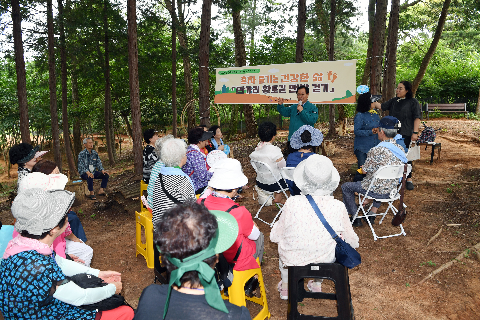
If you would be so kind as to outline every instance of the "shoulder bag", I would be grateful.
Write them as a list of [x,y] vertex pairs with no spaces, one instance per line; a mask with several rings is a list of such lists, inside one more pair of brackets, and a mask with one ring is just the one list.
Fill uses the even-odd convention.
[[336,242],[336,246],[335,251],[336,262],[341,264],[350,269],[353,268],[361,263],[361,257],[359,253],[347,243],[339,237],[331,227],[324,217],[311,195],[306,195],[307,199],[324,226]]

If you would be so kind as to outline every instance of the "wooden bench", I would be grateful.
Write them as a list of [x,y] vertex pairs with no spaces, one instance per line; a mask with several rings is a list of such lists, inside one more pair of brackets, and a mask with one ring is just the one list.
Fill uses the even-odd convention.
[[466,103],[443,104],[429,104],[427,103],[425,107],[425,111],[427,116],[427,121],[429,118],[429,113],[435,112],[448,113],[466,113],[468,118],[468,112],[466,107]]

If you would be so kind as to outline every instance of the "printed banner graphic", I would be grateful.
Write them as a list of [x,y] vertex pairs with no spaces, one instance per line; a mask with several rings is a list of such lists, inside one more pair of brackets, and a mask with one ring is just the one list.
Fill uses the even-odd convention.
[[342,104],[355,103],[356,75],[356,60],[342,60],[340,61],[330,61],[312,62],[241,67],[221,68],[216,68],[215,104],[276,104],[279,98],[284,98],[287,103],[297,103],[296,90],[301,84],[309,88],[309,102],[316,104]]

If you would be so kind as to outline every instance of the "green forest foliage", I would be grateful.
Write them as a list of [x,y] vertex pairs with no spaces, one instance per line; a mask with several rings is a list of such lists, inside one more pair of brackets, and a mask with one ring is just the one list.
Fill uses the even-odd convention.
[[[69,1],[72,7],[65,10],[65,21],[69,78],[68,100],[70,125],[77,120],[85,133],[104,132],[104,62],[103,0]],[[475,110],[480,84],[480,8],[476,0],[452,1],[451,17],[446,24],[444,34],[416,94],[420,102],[468,102],[469,111]],[[171,20],[167,10],[158,2],[140,2],[138,16],[138,38],[139,70],[142,126],[163,129],[171,126],[171,63]],[[257,0],[257,9],[252,7],[253,1],[245,1],[243,15],[246,51],[249,65],[281,64],[295,62],[296,26],[296,10],[292,4],[282,5],[269,0]],[[31,19],[36,32],[24,32],[25,47],[31,57],[27,62],[27,85],[30,126],[35,141],[35,137],[50,138],[50,124],[46,28],[40,15],[44,14],[43,2],[25,7],[26,18]],[[397,81],[414,79],[424,55],[428,49],[443,1],[428,0],[401,12],[397,64]],[[129,121],[130,103],[125,4],[117,0],[111,0],[107,11],[112,95],[115,133],[126,133],[125,118]],[[0,65],[0,141],[5,141],[6,135],[19,140],[19,121],[14,56],[4,45]],[[350,1],[343,1],[339,15],[335,43],[335,56],[338,60],[357,59],[357,86],[361,83],[366,56],[368,35],[352,28],[349,20],[359,14]],[[223,29],[212,27],[210,50],[210,80],[212,101],[214,96],[215,68],[235,66],[233,34],[228,10],[223,10],[220,16],[214,17],[214,26],[220,25]],[[328,60],[322,33],[312,4],[308,11],[307,33],[305,39],[305,62]],[[188,55],[191,59],[194,96],[198,99],[198,63],[200,20],[198,9],[187,12]],[[177,40],[177,102],[179,116],[186,104],[182,56],[183,52]],[[256,119],[279,116],[274,106],[254,105]],[[223,123],[229,123],[235,113],[230,105],[221,105],[216,107]],[[72,98],[72,75],[77,79],[79,94],[79,106],[74,106]],[[3,6],[1,20],[6,23],[11,20],[6,1],[1,1]],[[60,55],[57,51],[57,92],[60,98]],[[348,117],[354,116],[355,105],[349,105],[346,109]],[[211,123],[217,123],[216,111],[211,108]],[[286,11],[293,15],[286,19],[278,19]],[[59,97],[58,106],[61,115],[61,105]]]

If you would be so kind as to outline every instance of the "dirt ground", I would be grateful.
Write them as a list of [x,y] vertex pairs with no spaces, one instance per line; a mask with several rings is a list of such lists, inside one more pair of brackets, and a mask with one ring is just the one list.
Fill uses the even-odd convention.
[[[478,207],[480,200],[480,122],[467,120],[435,119],[427,123],[438,130],[436,142],[442,143],[441,158],[430,164],[430,149],[421,151],[421,160],[414,162],[414,177],[415,189],[406,193],[405,202],[408,207],[408,216],[404,224],[407,235],[374,241],[368,225],[356,229],[360,242],[361,265],[349,271],[351,293],[356,319],[480,319],[480,290],[479,267],[480,256],[473,249],[462,255],[465,250],[480,242],[480,221]],[[125,199],[112,191],[108,198],[85,202],[74,209],[83,223],[88,239],[87,243],[95,250],[92,267],[122,272],[123,293],[129,303],[135,308],[143,289],[153,282],[153,270],[147,268],[145,260],[142,256],[135,257],[135,224],[134,211],[139,209],[138,199]],[[257,222],[266,239],[262,272],[264,276],[271,319],[286,319],[287,301],[280,300],[276,287],[279,280],[277,245],[268,241],[270,228],[267,224]],[[349,127],[349,135],[335,139],[335,154],[330,157],[341,175],[341,183],[353,180],[351,166],[357,161],[353,153],[353,128]],[[254,186],[255,174],[248,161],[248,155],[254,148],[255,140],[242,140],[230,143],[237,159],[241,161],[249,181],[249,186]],[[132,162],[127,152],[127,157],[111,170],[112,176],[108,191],[133,181]],[[300,305],[303,314],[328,315],[336,307],[309,299]],[[246,206],[254,216],[260,206],[257,201],[252,199],[252,188],[247,188],[239,203]],[[5,224],[14,223],[5,196],[0,205],[0,220]],[[461,255],[462,259],[425,282],[420,283],[428,274]],[[387,218],[380,226],[377,219],[375,227],[379,235],[394,231]],[[273,220],[277,210],[272,206],[262,210],[261,215],[267,220]],[[334,194],[337,199],[341,199],[341,192],[339,187]],[[258,309],[248,304],[253,317]],[[441,230],[440,234],[428,244],[429,240]],[[8,182],[3,174],[3,183]],[[330,286],[325,282],[325,290]]]

